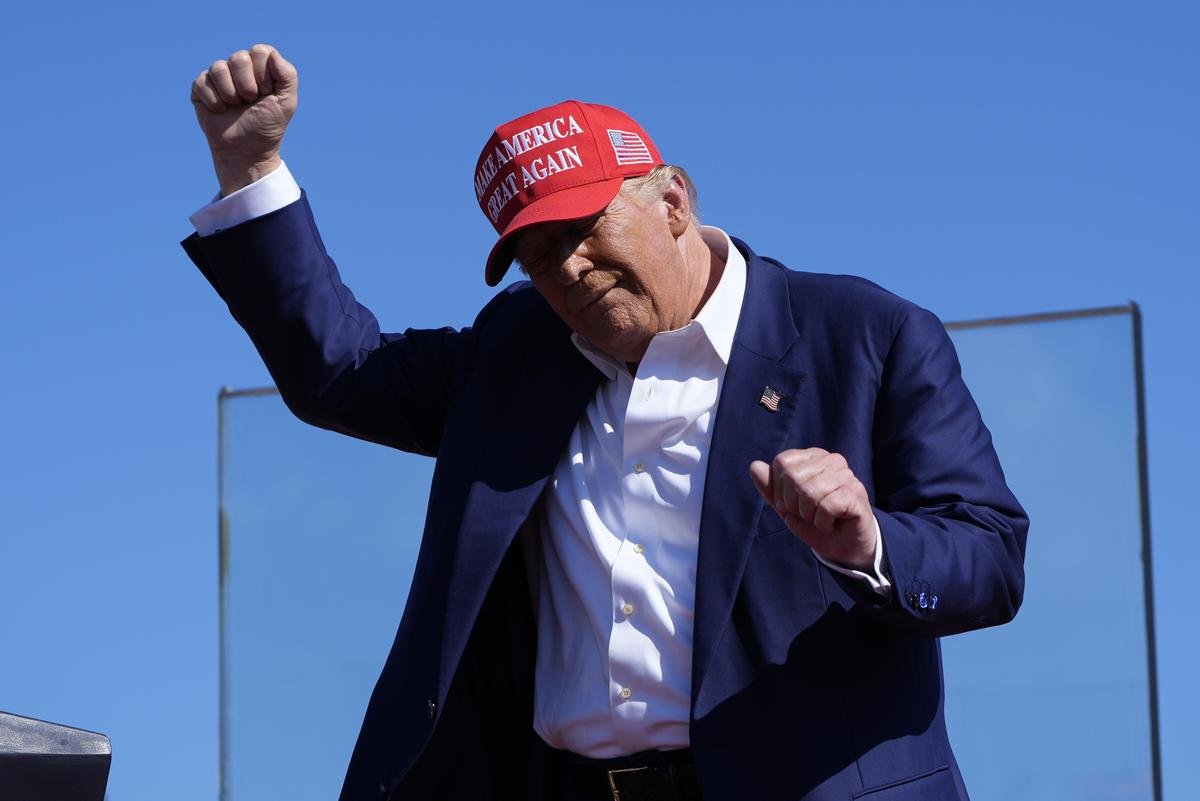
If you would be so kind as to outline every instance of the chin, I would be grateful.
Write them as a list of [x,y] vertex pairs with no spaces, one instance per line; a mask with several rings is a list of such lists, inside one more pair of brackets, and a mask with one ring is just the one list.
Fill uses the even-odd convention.
[[626,362],[633,362],[640,361],[646,350],[653,335],[648,335],[639,329],[627,330],[614,330],[610,328],[602,332],[597,332],[595,336],[584,335],[590,342],[614,358]]
[[627,362],[640,360],[655,332],[653,327],[638,314],[639,309],[626,303],[605,303],[607,295],[589,308],[584,310],[569,324],[572,329],[579,332],[592,344],[614,358]]

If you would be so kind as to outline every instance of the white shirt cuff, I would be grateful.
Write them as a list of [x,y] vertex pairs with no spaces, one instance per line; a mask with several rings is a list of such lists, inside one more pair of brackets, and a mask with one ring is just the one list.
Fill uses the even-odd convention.
[[280,166],[267,175],[223,198],[218,195],[208,204],[191,215],[189,219],[200,236],[206,236],[267,214],[291,204],[301,197],[301,190],[285,164],[281,162]]
[[825,559],[814,551],[816,558],[823,564],[831,569],[848,576],[866,582],[875,593],[884,598],[890,597],[892,590],[892,586],[889,580],[882,572],[882,563],[884,546],[880,527],[877,518],[874,520],[876,529],[876,545],[873,569],[873,573],[869,573],[859,570],[842,566]]

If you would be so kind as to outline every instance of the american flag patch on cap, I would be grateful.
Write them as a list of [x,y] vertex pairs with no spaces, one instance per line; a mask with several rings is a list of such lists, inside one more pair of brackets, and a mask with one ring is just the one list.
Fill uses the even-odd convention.
[[768,386],[765,386],[760,399],[760,404],[772,412],[777,412],[779,402],[783,396],[780,393]]
[[608,129],[607,132],[615,152],[618,165],[642,163],[655,163],[647,147],[638,133]]

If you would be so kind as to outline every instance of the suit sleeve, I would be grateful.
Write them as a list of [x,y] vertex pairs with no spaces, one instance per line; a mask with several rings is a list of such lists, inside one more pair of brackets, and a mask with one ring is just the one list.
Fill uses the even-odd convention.
[[180,244],[226,303],[235,319],[247,331],[291,411],[304,422],[408,451],[432,455],[438,450],[454,385],[470,367],[475,352],[475,329],[408,330],[401,334],[381,334],[375,315],[357,301],[342,281],[319,236],[306,196],[279,210],[206,237],[191,236]]
[[961,376],[958,358],[942,324],[932,313],[913,307],[897,329],[882,372],[873,437],[875,506],[885,548],[886,570],[896,588],[890,603],[868,606],[871,612],[903,627],[936,637],[1011,621],[1021,604],[1024,585],[1023,563],[1028,525],[1027,515],[1008,488],[989,433]]

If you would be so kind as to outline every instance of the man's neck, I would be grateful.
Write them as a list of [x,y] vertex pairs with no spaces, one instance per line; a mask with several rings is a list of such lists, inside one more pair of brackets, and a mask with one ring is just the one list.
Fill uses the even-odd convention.
[[[678,327],[682,327],[695,320],[715,291],[723,274],[728,256],[726,238],[717,231],[714,236],[704,237],[698,225],[692,225],[682,237],[681,248],[685,262],[687,281],[691,286],[690,296],[696,300],[689,302],[690,314]],[[631,375],[636,376],[641,360],[625,362]]]
[[684,235],[683,251],[689,275],[694,276],[694,284],[696,288],[693,292],[694,299],[689,319],[694,321],[717,287],[723,274],[728,255],[724,236],[704,237],[698,225],[692,225]]

